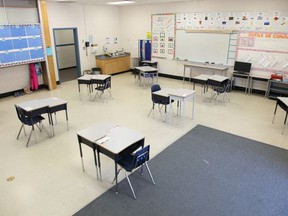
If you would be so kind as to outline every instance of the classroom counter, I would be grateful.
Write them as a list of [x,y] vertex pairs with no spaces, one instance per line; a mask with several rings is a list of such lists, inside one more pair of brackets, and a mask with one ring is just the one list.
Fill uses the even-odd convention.
[[103,55],[99,55],[95,57],[96,59],[96,63],[97,67],[101,68],[101,73],[104,74],[113,74],[130,70],[130,53],[125,53],[115,56]]

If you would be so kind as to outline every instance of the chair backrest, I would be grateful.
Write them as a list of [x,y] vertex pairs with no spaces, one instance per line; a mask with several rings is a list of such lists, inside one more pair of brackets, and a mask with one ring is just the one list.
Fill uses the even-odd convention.
[[145,163],[145,162],[149,160],[150,145],[148,145],[143,148],[137,151],[134,155],[133,161],[134,165],[133,167],[136,168],[140,166]]
[[105,86],[104,90],[110,88],[111,88],[111,77],[105,80]]
[[228,80],[225,86],[225,92],[230,92],[231,90],[231,80]]
[[[37,120],[39,120],[39,116],[41,116],[41,114],[48,113],[49,113],[49,107],[47,106],[38,108],[33,110],[33,112],[27,112],[19,106],[15,105],[16,110],[17,114],[18,117],[21,122],[26,125],[31,125],[37,123]],[[37,119],[36,121],[34,120]]]
[[19,107],[16,105],[15,106],[15,107],[18,119],[23,123],[25,124],[26,120],[27,120],[27,116],[25,115],[24,110]]
[[154,92],[161,90],[161,88],[159,84],[153,84],[151,87],[151,94]]

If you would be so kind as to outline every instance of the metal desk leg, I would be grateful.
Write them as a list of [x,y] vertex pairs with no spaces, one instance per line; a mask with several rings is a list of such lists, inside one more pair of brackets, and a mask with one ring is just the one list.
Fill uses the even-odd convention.
[[84,164],[83,160],[83,156],[82,149],[80,141],[79,144],[80,153],[82,168],[83,172],[85,172]]
[[97,150],[98,164],[99,171],[100,179],[101,183],[102,181],[102,176],[101,167],[100,158],[100,154],[98,150]]
[[118,172],[117,168],[117,164],[115,160],[115,183],[116,181],[115,189],[116,191],[115,192],[117,195],[118,191],[118,177],[117,172]]
[[93,148],[93,152],[95,165],[96,171],[97,180],[99,180],[98,170],[97,165],[96,151],[96,148]]
[[282,135],[284,135],[284,131],[286,127],[287,123],[286,125],[287,119],[288,111],[286,111],[286,117],[285,115],[284,125],[282,131]]
[[276,114],[278,105],[278,102],[276,102],[275,111],[274,109],[274,114],[272,122],[273,125],[275,118]]

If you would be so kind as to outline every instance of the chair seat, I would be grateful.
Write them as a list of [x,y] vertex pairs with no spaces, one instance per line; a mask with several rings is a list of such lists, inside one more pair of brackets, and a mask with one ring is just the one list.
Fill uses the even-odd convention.
[[[131,190],[135,199],[136,199],[136,196],[133,187],[131,183],[128,175],[127,172],[132,172],[134,168],[135,169],[139,167],[141,167],[141,174],[143,174],[143,165],[145,166],[148,172],[150,177],[153,184],[155,184],[155,182],[152,175],[148,165],[147,161],[149,161],[149,156],[150,146],[148,145],[139,150],[134,153],[130,153],[123,155],[123,157],[116,163],[118,164],[126,171],[125,174],[127,180],[129,184]],[[118,175],[121,169],[119,171],[118,169],[117,175]],[[116,179],[116,175],[115,177],[114,181]]]
[[31,126],[40,122],[43,120],[45,120],[45,118],[40,115],[37,115],[30,119],[28,118],[23,118],[23,124],[30,126]]
[[128,155],[118,161],[118,164],[127,171],[130,172],[133,170],[134,166],[133,162],[134,158],[134,156],[135,155],[132,154]]

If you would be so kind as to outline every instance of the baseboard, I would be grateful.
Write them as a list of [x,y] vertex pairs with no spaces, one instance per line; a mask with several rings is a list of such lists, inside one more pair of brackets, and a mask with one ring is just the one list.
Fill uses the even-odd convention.
[[[22,89],[17,89],[19,90],[15,90],[13,91],[0,94],[0,98],[3,98],[17,95],[21,96],[25,95],[24,90]],[[49,89],[47,85],[43,84],[41,84],[40,86],[39,84],[38,90],[41,89]]]

